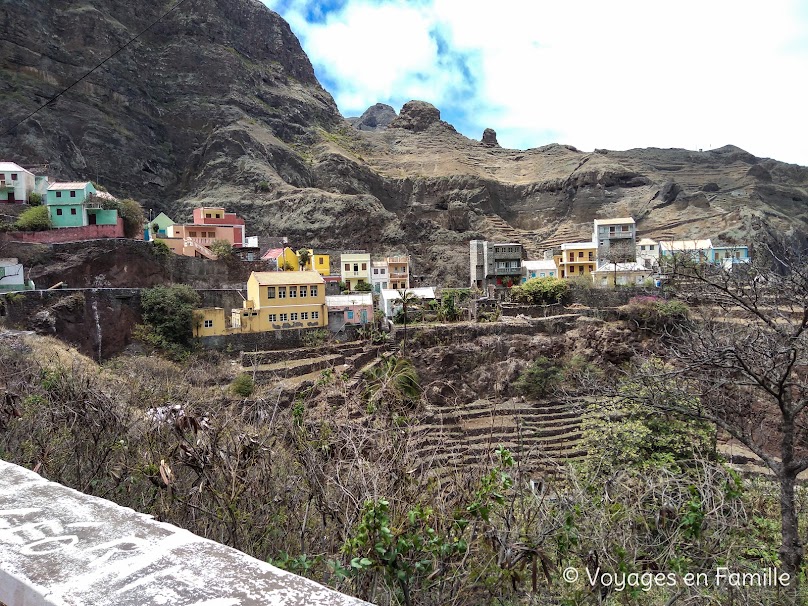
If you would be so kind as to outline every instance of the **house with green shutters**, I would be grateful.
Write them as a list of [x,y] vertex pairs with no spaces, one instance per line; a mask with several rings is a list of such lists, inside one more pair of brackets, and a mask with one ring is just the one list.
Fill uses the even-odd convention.
[[112,196],[97,191],[91,182],[57,182],[49,186],[46,193],[46,204],[48,208],[51,222],[54,228],[77,227],[96,225],[116,225],[118,220],[117,210],[108,210],[103,208],[103,198]]

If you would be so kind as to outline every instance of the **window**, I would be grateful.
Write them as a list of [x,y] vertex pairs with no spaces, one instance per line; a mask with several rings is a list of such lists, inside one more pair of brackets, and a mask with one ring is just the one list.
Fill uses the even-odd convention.
[[362,265],[362,270],[365,271],[367,270],[367,264],[365,263],[360,264]]
[[291,312],[291,321],[297,321],[298,319],[298,314],[297,312],[293,312],[292,314]]
[[579,271],[580,273],[584,273],[584,266],[582,265],[580,266],[579,267]]
[[575,258],[574,253],[569,253],[569,261],[572,262],[576,259]]
[[[540,272],[539,277],[543,278],[545,277],[545,273],[544,272]],[[533,273],[532,276],[534,275]]]
[[277,315],[275,314],[269,314],[268,318],[270,322],[276,322],[277,320]]
[[379,273],[379,269],[378,268],[374,268],[373,270],[373,274],[376,275],[380,274]]
[[591,250],[588,255],[588,260],[593,261],[594,259],[594,254]]
[[583,251],[579,251],[578,254],[578,258],[581,259],[584,257],[584,253]]
[[62,196],[62,192],[60,191],[56,191],[55,194],[57,198],[61,198]]
[[593,265],[589,265],[588,268],[588,269],[590,272],[593,271]]
[[285,299],[286,297],[286,287],[278,287],[278,299]]
[[324,265],[324,259],[323,257],[319,257],[318,260],[318,265]]
[[385,275],[386,272],[384,268],[381,269],[381,274],[384,275]]
[[17,180],[18,176],[16,173],[12,173],[11,176],[11,180],[13,181]]
[[351,310],[350,309],[347,313],[347,318],[350,320],[354,318],[354,312]]
[[318,319],[319,317],[319,312],[317,311],[315,311],[311,313],[312,320],[313,319]]
[[212,328],[213,326],[213,320],[204,320],[204,327],[207,328]]
[[358,268],[358,263],[354,263],[353,268],[354,273],[358,273],[359,269]]
[[63,210],[60,208],[56,210],[56,214],[59,216],[61,216],[63,214]]
[[72,190],[70,192],[70,196],[71,198],[75,198],[76,196],[76,191]]
[[621,226],[621,231],[624,232],[629,232],[630,230],[630,226],[626,225],[622,225],[624,226]]
[[311,297],[315,297],[317,296],[318,288],[317,286],[311,286],[310,289],[310,295]]
[[288,314],[286,313],[281,313],[280,316],[280,321],[285,322],[283,321],[288,321]]
[[575,273],[575,266],[570,266],[569,271],[570,274]]
[[347,272],[351,271],[350,270],[350,264],[346,263],[344,266],[344,270]]
[[307,297],[307,287],[305,286],[301,286],[299,287],[300,293],[300,297],[303,298]]
[[77,209],[75,208],[71,208],[71,215],[76,215],[77,213]]
[[270,300],[275,298],[275,287],[268,287],[267,290],[267,296]]
[[308,312],[303,312],[299,315],[301,316],[301,320],[308,320],[309,314]]
[[289,287],[289,298],[297,298],[297,287]]

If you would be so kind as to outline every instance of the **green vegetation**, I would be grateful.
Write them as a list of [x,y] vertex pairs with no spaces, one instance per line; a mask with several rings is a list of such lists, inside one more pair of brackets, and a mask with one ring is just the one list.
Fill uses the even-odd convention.
[[137,237],[142,231],[146,218],[143,208],[138,202],[132,199],[125,199],[114,201],[105,199],[103,205],[105,209],[117,210],[119,216],[123,219],[124,229],[124,235],[129,238]]
[[233,257],[233,246],[228,240],[217,239],[207,247],[221,260],[226,260]]
[[385,404],[395,409],[411,408],[416,405],[421,394],[421,387],[417,371],[410,361],[401,357],[391,356],[383,359],[366,372],[367,387],[365,393],[368,405],[366,409],[374,411]]
[[518,392],[533,399],[541,399],[550,393],[563,377],[562,368],[553,361],[544,356],[538,356],[531,364],[520,377],[514,385]]
[[23,211],[19,216],[15,224],[16,229],[22,231],[42,231],[50,229],[52,226],[47,206],[36,206]]
[[170,258],[173,253],[168,245],[164,242],[160,240],[154,240],[152,243],[152,251],[160,260],[164,261]]
[[141,302],[142,316],[150,338],[148,339],[151,344],[162,347],[177,347],[186,348],[190,346],[192,338],[193,316],[194,311],[201,303],[199,295],[189,286],[176,284],[145,289],[141,293]]
[[249,374],[243,373],[236,377],[230,385],[230,389],[232,393],[238,396],[246,398],[253,394],[255,387],[255,383],[252,377]]
[[560,303],[567,299],[569,291],[569,285],[566,280],[559,278],[534,278],[521,285],[513,287],[510,292],[512,300],[523,304],[542,305]]
[[372,292],[372,286],[369,282],[361,281],[356,284],[353,290],[356,292]]
[[298,260],[300,270],[304,270],[305,268],[311,260],[311,254],[309,250],[305,248],[301,248],[296,253]]
[[677,299],[667,300],[654,296],[638,296],[631,299],[623,309],[624,313],[641,328],[661,330],[668,329],[681,324],[689,318],[689,309],[686,303]]
[[270,190],[270,186],[268,182],[264,180],[259,182],[256,187],[257,191],[262,192],[269,192]]
[[33,207],[42,205],[43,198],[42,194],[35,192],[31,192],[28,197],[28,204]]

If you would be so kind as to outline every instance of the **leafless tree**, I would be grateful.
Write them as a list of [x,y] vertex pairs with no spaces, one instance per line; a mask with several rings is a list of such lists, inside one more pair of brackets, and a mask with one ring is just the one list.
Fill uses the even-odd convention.
[[[671,351],[674,369],[663,373],[647,373],[642,397],[658,408],[711,421],[758,456],[772,472],[779,484],[782,537],[780,552],[783,567],[795,580],[803,562],[803,544],[799,535],[795,491],[798,474],[808,468],[808,337],[805,332],[808,327],[808,263],[794,251],[786,249],[777,254],[770,248],[770,258],[777,258],[778,271],[756,264],[738,266],[731,271],[686,259],[676,259],[671,263],[672,276],[681,296],[697,309],[689,325],[680,328],[672,340]],[[677,387],[671,388],[671,374]]]

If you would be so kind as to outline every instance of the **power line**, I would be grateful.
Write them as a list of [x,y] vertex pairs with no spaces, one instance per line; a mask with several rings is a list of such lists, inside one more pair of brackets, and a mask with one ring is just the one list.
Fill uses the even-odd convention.
[[9,134],[13,131],[21,124],[49,105],[51,105],[60,97],[121,52],[176,9],[188,0],[179,0],[167,11],[110,55],[78,79],[68,86],[21,120],[19,121],[1,135],[3,137]]

